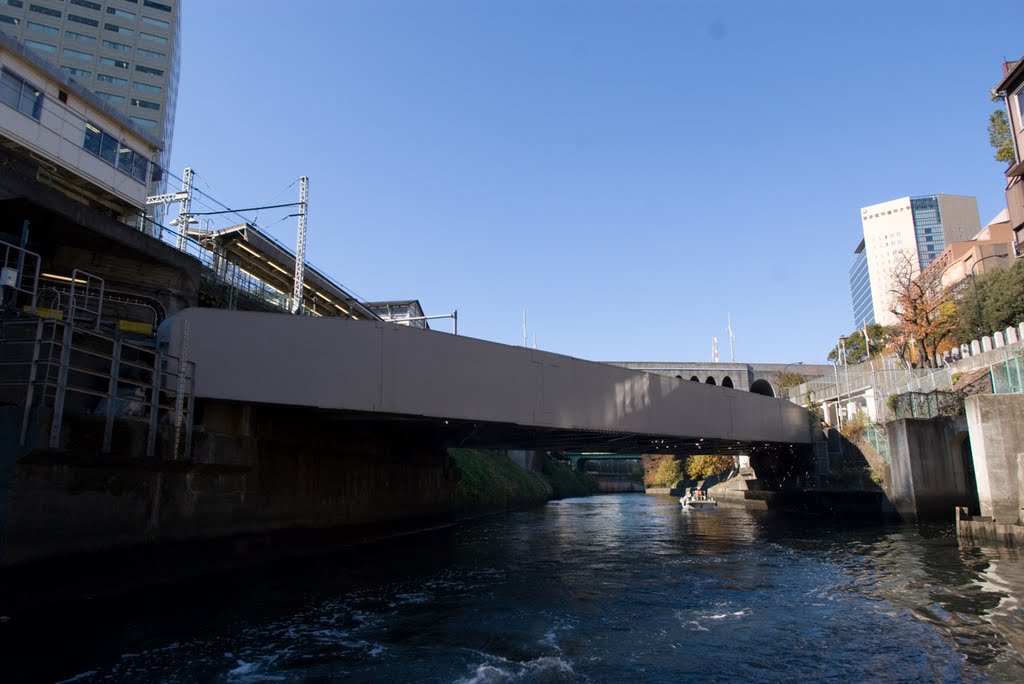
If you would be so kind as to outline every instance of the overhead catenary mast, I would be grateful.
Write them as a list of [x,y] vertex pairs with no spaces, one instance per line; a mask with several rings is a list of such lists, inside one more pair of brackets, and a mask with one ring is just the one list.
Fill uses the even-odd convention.
[[300,314],[302,310],[303,295],[306,234],[307,208],[308,202],[308,177],[302,176],[300,180],[300,205],[299,209],[294,276],[291,310],[293,314]]
[[712,362],[717,363],[719,359],[718,354],[718,343],[717,336],[712,336]]

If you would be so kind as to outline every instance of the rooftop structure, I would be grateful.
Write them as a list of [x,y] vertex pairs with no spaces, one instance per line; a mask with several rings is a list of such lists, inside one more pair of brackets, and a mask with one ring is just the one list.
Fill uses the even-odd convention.
[[[244,223],[219,230],[188,229],[188,236],[212,254],[212,261],[209,265],[221,279],[260,297],[278,309],[286,309],[295,278],[296,255],[266,232],[249,223]],[[378,319],[377,315],[343,287],[307,262],[304,269],[302,310],[307,314],[318,316]]]
[[418,300],[398,300],[394,301],[366,302],[365,306],[384,320],[394,322],[403,325],[425,329],[429,329],[429,323]]

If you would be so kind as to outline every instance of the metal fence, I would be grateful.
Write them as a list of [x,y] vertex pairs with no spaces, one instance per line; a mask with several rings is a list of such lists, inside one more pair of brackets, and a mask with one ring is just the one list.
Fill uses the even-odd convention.
[[964,398],[961,393],[945,391],[933,391],[928,393],[914,392],[908,392],[890,396],[887,402],[891,411],[893,419],[914,418],[924,419],[942,416],[964,415]]
[[1012,356],[1008,356],[1004,361],[996,363],[991,366],[991,373],[992,389],[994,394],[1019,394],[1024,393],[1024,359],[1020,354]]
[[[20,317],[0,320],[0,394],[6,400],[23,406],[19,445],[61,449],[67,447],[67,426],[73,418],[102,424],[102,432],[95,445],[104,453],[112,451],[115,421],[136,422],[142,426],[146,439],[144,453],[149,458],[160,456],[173,459],[190,457],[194,406],[194,364],[162,353],[151,346],[129,342],[120,337],[67,321],[53,318]],[[158,454],[158,433],[162,425],[172,425],[173,444]],[[38,434],[39,422],[49,423],[43,426],[44,443],[36,443],[29,436]]]
[[867,422],[865,428],[864,434],[865,438],[882,458],[886,464],[890,464],[887,434],[872,422]]

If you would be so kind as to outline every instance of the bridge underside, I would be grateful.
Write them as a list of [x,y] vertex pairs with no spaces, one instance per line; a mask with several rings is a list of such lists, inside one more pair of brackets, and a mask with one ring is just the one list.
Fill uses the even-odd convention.
[[[716,438],[688,437],[617,432],[613,431],[518,425],[507,423],[432,418],[368,412],[316,409],[316,418],[335,426],[340,436],[375,438],[387,437],[405,440],[420,440],[453,448],[515,449],[577,453],[637,454],[644,453],[659,453],[685,455],[704,453],[725,454],[752,454],[791,449],[790,443],[757,442]],[[262,407],[269,411],[296,411],[294,407]]]

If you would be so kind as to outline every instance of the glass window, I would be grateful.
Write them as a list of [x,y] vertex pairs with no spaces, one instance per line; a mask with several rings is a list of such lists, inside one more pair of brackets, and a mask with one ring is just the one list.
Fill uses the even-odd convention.
[[107,7],[107,13],[119,17],[134,20],[136,16],[134,13],[112,7]]
[[160,44],[167,44],[168,40],[167,38],[143,32],[139,33],[140,38]]
[[91,123],[86,123],[85,136],[83,144],[83,148],[98,157],[100,153],[100,143],[102,136],[102,131]]
[[173,10],[170,6],[155,2],[151,0],[144,0],[143,5],[151,8],[156,9],[167,12],[171,12]]
[[116,138],[103,131],[100,143],[100,150],[99,154],[100,158],[111,164],[115,164],[118,146],[118,142]]
[[12,17],[6,15],[0,14],[0,23],[4,23],[11,24],[16,26],[20,23],[19,19]]
[[59,18],[62,16],[62,12],[60,11],[41,6],[40,5],[30,4],[30,10],[36,12],[46,15],[55,17]]
[[53,34],[59,34],[59,29],[46,25],[31,21],[27,21],[27,27],[44,33]]
[[96,95],[106,100],[116,103],[125,103],[126,99],[124,96],[108,93],[101,91],[94,91]]
[[68,21],[74,22],[90,26],[97,27],[99,24],[97,20],[92,19],[69,13],[67,17]]
[[23,7],[23,0],[5,0],[2,2],[0,4],[5,4],[12,7],[21,8]]
[[23,80],[5,69],[0,72],[0,101],[9,106],[18,110]]
[[116,165],[118,169],[130,175],[133,163],[134,152],[132,149],[122,145],[119,147],[117,155],[117,163]]
[[136,64],[135,70],[144,73],[151,74],[157,76],[164,76],[164,71],[162,70]]
[[93,61],[93,55],[91,54],[68,48],[64,48],[61,53],[66,56],[85,61]]
[[91,78],[92,72],[74,67],[63,65],[60,68],[62,72],[74,77],[83,78]]
[[135,116],[129,116],[130,120],[139,125],[144,127],[151,128],[155,128],[157,124],[156,121],[151,120]]
[[129,147],[118,142],[117,138],[107,133],[91,123],[87,123],[83,143],[83,149],[106,161],[122,172],[144,184],[147,180],[149,164],[147,159]]
[[160,104],[133,98],[132,98],[131,103],[134,106],[155,110],[160,110]]
[[69,4],[76,5],[99,11],[101,9],[101,5],[97,3],[90,0],[69,0]]
[[128,83],[127,79],[119,78],[111,75],[99,73],[96,76],[96,80],[100,81],[126,87]]
[[137,52],[138,56],[140,56],[155,59],[163,59],[167,56],[164,53],[148,50],[141,48],[137,48]]
[[166,29],[170,28],[169,22],[154,18],[143,15],[141,19],[142,23],[155,26]]
[[100,57],[99,62],[104,65],[111,66],[117,68],[124,69],[128,69],[128,62],[121,60],[113,59],[105,57]]
[[131,46],[129,45],[116,42],[108,40],[103,40],[102,43],[103,47],[129,53],[131,52]]
[[148,168],[149,164],[147,159],[140,154],[136,152],[134,156],[132,169],[131,173],[132,177],[141,182],[146,183],[148,179]]
[[1018,129],[1024,131],[1024,87],[1022,87],[1016,94],[1018,117]]
[[65,31],[65,37],[68,39],[83,43],[94,44],[96,43],[96,38],[91,36],[86,35],[71,31]]
[[56,53],[56,46],[27,39],[22,42],[27,46],[33,48],[40,51],[51,53]]
[[7,69],[1,69],[0,74],[0,101],[34,119],[39,120],[41,116],[43,93],[33,85]]
[[141,91],[155,93],[162,93],[162,87],[160,86],[154,85],[138,82],[133,82],[133,88]]
[[109,23],[105,23],[104,28],[109,31],[111,31],[123,36],[134,36],[134,30],[129,28]]

